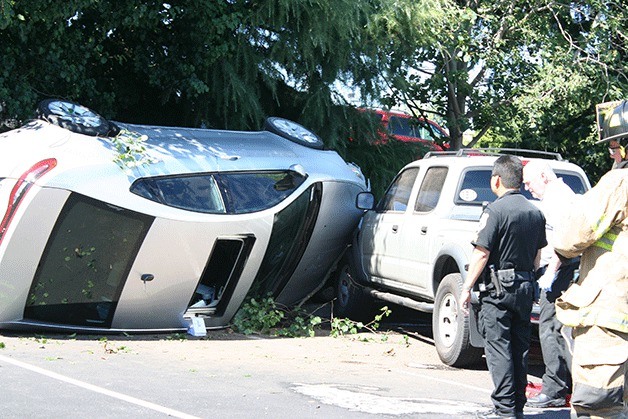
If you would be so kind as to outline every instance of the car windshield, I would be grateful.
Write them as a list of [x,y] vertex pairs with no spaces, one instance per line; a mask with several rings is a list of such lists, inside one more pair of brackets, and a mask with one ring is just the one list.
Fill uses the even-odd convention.
[[131,187],[131,192],[164,205],[195,212],[218,214],[239,214],[260,211],[271,207],[282,201],[304,182],[305,176],[293,171],[270,171],[263,172],[208,173],[182,176],[172,176],[138,179]]

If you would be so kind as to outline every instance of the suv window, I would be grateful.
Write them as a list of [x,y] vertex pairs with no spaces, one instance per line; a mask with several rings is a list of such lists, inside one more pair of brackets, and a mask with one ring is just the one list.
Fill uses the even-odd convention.
[[421,185],[415,205],[414,210],[418,212],[429,212],[435,208],[439,200],[444,182],[448,172],[448,167],[430,167],[427,171]]
[[294,171],[272,171],[274,172],[226,173],[159,177],[139,179],[131,187],[131,192],[148,199],[168,206],[196,212],[216,214],[239,214],[260,211],[271,207],[282,201],[304,182],[305,177]]
[[386,211],[405,211],[408,204],[410,194],[419,170],[419,168],[410,168],[398,174],[389,187],[384,196],[378,205],[376,210],[379,212]]
[[262,298],[270,293],[276,297],[276,293],[284,288],[302,258],[314,228],[320,208],[322,195],[322,183],[316,183],[300,195],[295,201],[275,215],[272,232],[264,258],[248,294]]

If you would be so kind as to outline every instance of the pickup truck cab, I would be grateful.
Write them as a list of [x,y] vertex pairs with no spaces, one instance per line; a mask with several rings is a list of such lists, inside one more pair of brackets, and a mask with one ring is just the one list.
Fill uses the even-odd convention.
[[[333,305],[336,315],[362,320],[373,314],[371,310],[373,300],[387,301],[425,312],[433,312],[433,330],[435,345],[441,359],[446,365],[461,366],[473,364],[481,359],[483,342],[476,326],[477,304],[469,317],[461,313],[458,299],[472,250],[471,242],[477,231],[479,219],[485,204],[497,198],[490,189],[490,178],[493,164],[500,154],[507,153],[535,157],[521,157],[524,164],[535,158],[547,158],[553,170],[577,193],[582,194],[590,188],[589,180],[580,167],[564,160],[558,154],[519,150],[493,149],[465,149],[457,151],[430,152],[422,159],[406,165],[393,180],[382,199],[372,208],[367,207],[351,246],[339,266],[336,285],[336,300]],[[527,197],[533,200],[528,191],[522,190]],[[478,291],[471,297],[477,302]]]

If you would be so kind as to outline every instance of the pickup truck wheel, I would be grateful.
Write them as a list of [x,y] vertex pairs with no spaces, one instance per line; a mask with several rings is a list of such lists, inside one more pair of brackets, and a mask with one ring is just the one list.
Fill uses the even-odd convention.
[[341,318],[348,318],[355,321],[371,321],[373,317],[369,318],[374,312],[374,304],[373,299],[364,292],[363,288],[357,285],[353,278],[352,269],[349,263],[345,261],[341,263],[338,271],[336,287],[336,299],[334,300],[333,307],[335,316]]
[[442,362],[449,366],[460,367],[474,364],[480,362],[484,349],[471,346],[469,338],[470,329],[469,324],[469,317],[462,312],[459,299],[463,281],[460,273],[453,273],[444,277],[438,288],[435,299],[432,323],[435,346],[438,354]]

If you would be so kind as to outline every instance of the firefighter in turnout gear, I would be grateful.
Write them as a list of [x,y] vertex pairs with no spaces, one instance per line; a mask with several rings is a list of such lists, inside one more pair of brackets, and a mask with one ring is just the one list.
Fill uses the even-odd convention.
[[[575,201],[574,205],[565,210],[562,226],[554,234],[553,246],[558,253],[568,259],[581,255],[579,278],[556,302],[556,316],[567,327],[565,331],[573,340],[572,374],[573,388],[571,403],[573,416],[578,417],[628,418],[628,392],[626,387],[628,352],[628,163],[625,157],[612,170],[603,176],[594,188]],[[610,136],[600,141],[608,143],[612,140],[619,143],[628,135],[628,105],[624,100],[603,119],[607,122],[613,122],[613,116],[619,114],[619,121],[627,130],[618,132],[617,117],[611,127]],[[608,124],[603,131],[609,132]]]

